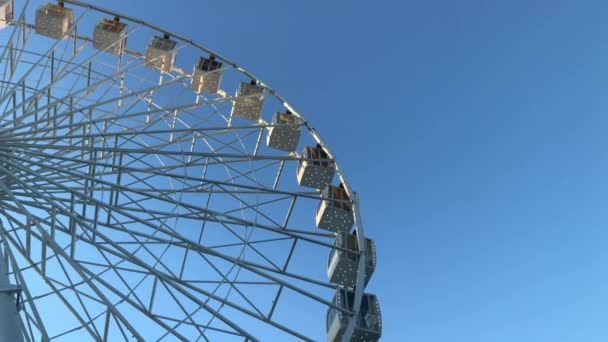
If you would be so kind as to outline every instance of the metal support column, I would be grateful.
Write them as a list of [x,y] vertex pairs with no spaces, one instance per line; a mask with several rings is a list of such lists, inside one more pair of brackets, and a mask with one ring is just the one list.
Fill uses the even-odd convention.
[[18,310],[18,300],[21,290],[18,286],[9,284],[8,267],[8,256],[5,251],[4,252],[0,246],[0,341],[11,341],[20,342],[24,341],[23,337]]

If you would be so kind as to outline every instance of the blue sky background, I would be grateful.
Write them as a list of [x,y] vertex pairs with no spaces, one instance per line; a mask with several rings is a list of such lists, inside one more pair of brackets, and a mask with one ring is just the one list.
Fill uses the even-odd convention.
[[385,341],[606,341],[608,337],[608,252],[608,181],[608,99],[608,5],[603,1],[480,1],[321,1],[235,0],[228,2],[191,1],[95,0],[98,4],[153,22],[194,39],[228,56],[280,91],[314,124],[337,156],[352,184],[361,194],[363,217],[368,234],[377,240],[379,266],[369,288],[382,302]]

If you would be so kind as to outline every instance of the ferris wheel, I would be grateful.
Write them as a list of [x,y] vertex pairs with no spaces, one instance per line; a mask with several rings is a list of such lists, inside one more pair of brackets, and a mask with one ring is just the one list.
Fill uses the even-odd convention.
[[377,297],[364,291],[376,266],[375,244],[363,231],[358,199],[333,154],[310,123],[275,90],[232,61],[192,40],[141,20],[78,1],[47,2],[23,0],[0,0],[0,333],[0,341],[286,341],[291,340],[378,341],[383,325]]

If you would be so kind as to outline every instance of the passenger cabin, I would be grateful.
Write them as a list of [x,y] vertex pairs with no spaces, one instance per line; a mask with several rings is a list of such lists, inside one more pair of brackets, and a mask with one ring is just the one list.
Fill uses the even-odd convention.
[[297,179],[300,186],[322,189],[332,181],[335,173],[335,168],[333,160],[332,161],[321,145],[317,145],[316,147],[306,146],[303,152],[297,170]]
[[14,16],[14,7],[13,0],[1,0],[0,3],[0,29],[7,27],[12,21]]
[[327,184],[322,192],[323,199],[319,204],[316,215],[316,224],[318,228],[320,228],[335,232],[346,232],[350,230],[354,223],[354,218],[352,208],[352,204],[348,195],[341,183],[339,187],[337,187]]
[[195,65],[192,78],[192,89],[198,93],[203,93],[216,94],[219,89],[222,77],[222,63],[215,60],[215,56],[212,55],[208,58],[200,57],[199,62]]
[[38,34],[56,39],[63,39],[72,27],[74,24],[74,14],[72,9],[66,8],[61,4],[59,5],[47,3],[37,9],[35,17],[35,30]]
[[237,90],[232,109],[231,116],[234,116],[250,120],[255,120],[256,122],[260,118],[264,102],[263,88],[257,85],[256,81],[252,80],[250,83],[242,82]]
[[[359,342],[376,342],[380,340],[382,329],[382,319],[379,305],[376,295],[364,293],[362,299],[360,310],[356,320],[354,332],[350,341]],[[327,314],[327,342],[336,342],[341,341],[349,322],[350,316],[333,307],[329,307]],[[343,289],[338,289],[332,303],[343,310],[353,311],[355,292]]]
[[126,46],[127,24],[121,23],[118,17],[113,20],[105,18],[99,21],[95,28],[93,38],[93,46],[97,49],[106,51],[115,54],[120,55]]
[[277,112],[273,115],[272,126],[268,128],[267,146],[271,148],[292,152],[296,150],[300,138],[302,121],[299,117],[289,111],[284,112]]
[[[336,248],[331,251],[328,260],[328,269],[327,271],[330,282],[350,288],[354,288],[356,284],[358,273],[358,267],[360,259],[360,252],[359,243],[357,235],[346,232],[342,232],[337,234],[336,240],[334,245]],[[366,260],[364,280],[364,287],[369,282],[376,266],[376,252],[373,240],[365,238],[366,247]]]
[[163,37],[155,36],[148,44],[145,57],[145,65],[149,67],[160,69],[162,71],[167,72],[171,71],[175,62],[177,51],[177,42],[170,39],[169,35],[165,34]]

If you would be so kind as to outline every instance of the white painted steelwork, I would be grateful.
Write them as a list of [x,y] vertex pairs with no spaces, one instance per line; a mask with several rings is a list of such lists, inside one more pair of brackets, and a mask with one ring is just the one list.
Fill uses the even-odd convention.
[[[58,5],[18,0],[10,26],[0,32],[0,104],[4,109],[0,116],[0,216],[4,223],[0,233],[13,285],[17,283],[21,300],[10,296],[20,320],[5,330],[26,340],[213,340],[231,338],[259,341],[271,336],[276,339],[319,340],[326,330],[321,319],[317,327],[303,325],[293,309],[320,313],[332,308],[341,314],[340,336],[345,342],[356,336],[366,280],[365,272],[358,272],[350,306],[339,306],[330,298],[345,285],[330,283],[318,269],[326,266],[327,253],[347,249],[334,244],[337,235],[312,227],[317,206],[330,199],[317,190],[339,181],[350,203],[354,227],[360,244],[358,270],[367,265],[366,238],[360,216],[358,198],[351,188],[335,156],[308,121],[274,89],[228,59],[188,38],[128,16],[78,1],[62,1]],[[217,68],[201,66],[188,73],[201,55],[222,65]],[[111,16],[117,29],[103,30],[97,23]],[[208,78],[206,72],[221,70],[221,82]],[[289,120],[268,121],[277,112],[287,115]],[[36,12],[35,22],[29,22],[26,13]],[[295,152],[306,145],[312,152]]]

